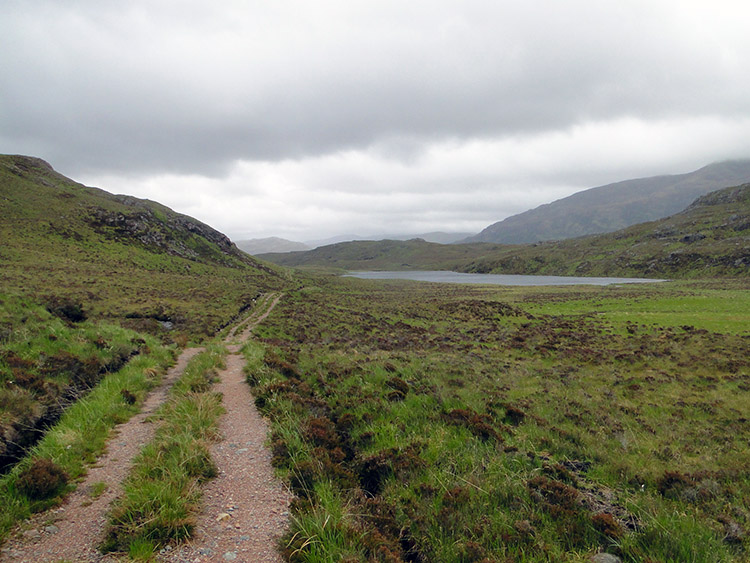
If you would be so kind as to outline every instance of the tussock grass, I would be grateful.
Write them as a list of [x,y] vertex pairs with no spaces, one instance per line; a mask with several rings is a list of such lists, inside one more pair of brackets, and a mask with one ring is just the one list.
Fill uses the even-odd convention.
[[227,350],[220,344],[214,342],[190,361],[183,375],[172,388],[167,402],[158,412],[159,426],[153,440],[143,448],[124,484],[124,492],[115,502],[110,513],[106,539],[102,551],[125,551],[135,558],[148,558],[160,545],[189,538],[193,531],[195,512],[200,499],[200,483],[216,476],[216,468],[209,454],[209,443],[218,438],[218,419],[222,412],[221,396],[210,391],[216,372],[222,365]]
[[718,283],[684,283],[650,287],[506,289],[322,279],[317,290],[288,295],[279,312],[255,331],[261,342],[246,346],[249,378],[259,408],[272,419],[272,458],[297,495],[292,507],[292,529],[283,546],[290,561],[584,561],[601,550],[629,561],[739,562],[747,560],[750,492],[747,411],[750,371],[746,326],[750,319],[750,302],[737,281],[724,291]]
[[[0,514],[0,539],[4,538],[13,525],[32,514],[57,504],[64,495],[75,487],[75,481],[85,473],[87,464],[92,463],[102,451],[113,427],[137,413],[141,403],[147,392],[156,384],[173,357],[173,350],[161,346],[150,337],[144,337],[150,353],[137,356],[118,372],[108,375],[86,396],[67,409],[60,420],[9,473],[0,478],[0,503],[4,507]],[[38,459],[48,459],[65,471],[69,478],[69,483],[50,498],[33,500],[20,493],[17,487],[19,476]],[[128,388],[137,398],[136,404],[129,404],[123,400],[121,393],[122,388]]]

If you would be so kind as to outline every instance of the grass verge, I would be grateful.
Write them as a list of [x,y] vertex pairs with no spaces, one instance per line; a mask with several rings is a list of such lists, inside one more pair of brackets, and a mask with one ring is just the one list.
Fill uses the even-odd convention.
[[[85,474],[87,464],[93,462],[102,451],[113,427],[125,421],[137,412],[146,394],[158,381],[165,368],[173,360],[173,350],[159,345],[155,338],[145,337],[148,351],[131,360],[123,369],[107,376],[86,396],[67,409],[60,420],[9,473],[0,478],[0,504],[4,508],[0,513],[0,542],[4,539],[14,525],[32,514],[58,504],[64,495],[75,488],[75,481]],[[32,467],[40,467],[40,459],[53,463],[52,474],[65,476],[45,487],[40,481],[39,487],[25,486]],[[36,479],[49,481],[50,474],[39,473],[37,468]],[[132,404],[122,394],[124,388],[136,399]]]
[[219,343],[213,343],[190,361],[183,375],[172,388],[169,399],[156,415],[161,421],[154,438],[141,452],[124,484],[123,494],[116,500],[110,512],[105,541],[102,547],[103,552],[122,551],[137,559],[148,559],[160,545],[189,538],[193,530],[195,511],[200,499],[200,483],[215,476],[217,471],[209,452],[209,443],[218,437],[218,419],[223,411],[220,395],[210,391],[216,372],[222,365],[227,350]]

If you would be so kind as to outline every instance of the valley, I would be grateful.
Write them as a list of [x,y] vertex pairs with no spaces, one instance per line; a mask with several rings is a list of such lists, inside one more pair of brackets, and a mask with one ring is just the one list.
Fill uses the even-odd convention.
[[[226,506],[218,468],[225,466],[217,447],[225,433],[236,446],[244,440],[225,426],[258,410],[270,425],[265,451],[237,466],[233,448],[222,479],[257,470],[264,455],[292,497],[288,510],[275,509],[286,529],[278,540],[261,540],[277,558],[293,562],[353,561],[432,562],[590,561],[603,553],[624,562],[743,562],[750,558],[750,410],[750,286],[747,232],[749,185],[730,187],[701,197],[681,213],[605,235],[530,245],[472,244],[444,245],[418,240],[345,243],[272,258],[278,265],[244,254],[217,230],[153,202],[108,194],[65,178],[37,159],[5,156],[0,159],[2,283],[0,287],[0,415],[6,470],[0,481],[2,561],[19,561],[14,542],[36,538],[55,544],[54,514],[79,494],[79,502],[113,501],[89,551],[93,560],[167,561],[181,553],[204,557],[217,518],[239,527],[240,517]],[[347,269],[447,269],[470,272],[639,276],[671,279],[663,283],[521,287],[355,279],[338,275]],[[135,439],[137,455],[117,484],[86,483],[122,424],[142,411],[153,389],[163,389],[166,400],[148,417],[155,427],[152,437]],[[252,394],[236,402],[238,393],[220,381],[227,369],[246,381]],[[203,348],[178,376],[170,368],[184,349]],[[258,542],[251,524],[228,541]],[[240,553],[229,543],[210,556]]]
[[408,241],[364,241],[344,243],[318,248],[311,251],[261,255],[264,259],[289,267],[322,268],[341,270],[451,270],[455,272],[534,275],[670,278],[727,277],[747,276],[750,268],[750,183],[718,190],[699,198],[681,212],[659,220],[635,225],[615,232],[557,241],[510,245],[483,243],[442,245],[417,239]]

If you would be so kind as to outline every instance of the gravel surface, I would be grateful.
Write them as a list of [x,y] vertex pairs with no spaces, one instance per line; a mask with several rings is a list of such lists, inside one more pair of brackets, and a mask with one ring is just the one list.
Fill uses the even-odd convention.
[[243,373],[244,358],[236,353],[226,358],[226,369],[220,373],[221,381],[212,388],[223,394],[223,403],[228,412],[221,418],[220,429],[224,439],[212,447],[211,454],[219,469],[219,476],[203,486],[203,505],[193,541],[165,553],[159,558],[163,561],[178,562],[238,561],[247,562],[282,562],[277,547],[278,540],[287,528],[288,516],[287,508],[292,495],[274,478],[270,452],[263,446],[268,430],[266,423],[256,410]]
[[[270,453],[264,446],[268,430],[267,424],[257,411],[243,372],[244,359],[239,353],[240,345],[269,313],[280,299],[280,295],[270,295],[263,298],[249,318],[231,332],[227,340],[229,352],[225,369],[219,373],[220,380],[213,389],[223,394],[223,403],[226,410],[220,421],[222,440],[213,446],[211,452],[220,474],[203,487],[203,503],[193,540],[178,546],[168,546],[160,552],[157,560],[167,562],[192,562],[232,561],[252,563],[282,562],[277,547],[279,538],[287,528],[288,520],[287,508],[292,496],[274,477]],[[147,398],[142,412],[117,428],[107,447],[107,451],[89,471],[85,479],[60,507],[34,516],[24,523],[0,551],[0,561],[20,562],[112,562],[124,560],[122,555],[101,555],[96,549],[101,541],[109,505],[121,491],[120,485],[130,469],[134,457],[153,436],[154,426],[145,420],[165,401],[169,388],[182,372],[188,362],[200,349],[186,349],[157,388]],[[101,482],[108,483],[105,492],[93,500],[94,485]]]
[[226,368],[219,373],[220,382],[213,385],[213,390],[222,393],[226,413],[220,420],[221,441],[213,445],[210,452],[219,470],[219,476],[203,486],[203,504],[193,540],[176,548],[164,550],[158,560],[167,562],[210,562],[231,561],[259,563],[283,561],[277,550],[278,540],[288,527],[288,505],[292,498],[291,493],[274,477],[270,452],[263,446],[269,431],[267,423],[258,413],[243,371],[245,360],[239,353],[240,345],[233,342],[244,342],[259,323],[269,315],[281,296],[269,296],[258,308],[246,324],[240,325],[242,334],[231,331],[226,343],[230,353],[226,359]]
[[[88,471],[84,479],[60,507],[36,515],[22,524],[15,534],[0,551],[0,561],[38,563],[64,560],[84,562],[118,561],[115,556],[104,556],[98,552],[97,547],[101,541],[109,505],[121,491],[121,484],[130,469],[132,461],[144,444],[152,439],[155,429],[154,424],[146,420],[166,399],[170,387],[181,375],[190,359],[201,351],[200,347],[183,350],[174,366],[169,369],[159,386],[148,395],[141,412],[126,422],[116,427],[107,446],[107,450]],[[103,494],[95,499],[91,495],[96,483],[106,483],[107,487]]]

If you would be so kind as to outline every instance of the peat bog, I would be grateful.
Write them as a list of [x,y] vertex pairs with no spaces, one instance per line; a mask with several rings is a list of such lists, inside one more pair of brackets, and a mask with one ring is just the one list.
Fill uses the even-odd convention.
[[750,300],[746,281],[686,282],[624,287],[510,288],[319,278],[287,296],[257,332],[265,347],[263,366],[248,373],[258,406],[273,420],[272,446],[276,465],[287,477],[297,497],[292,510],[292,528],[283,547],[290,561],[585,561],[596,552],[614,553],[625,561],[743,561],[748,559],[750,435],[748,412],[750,393]]

